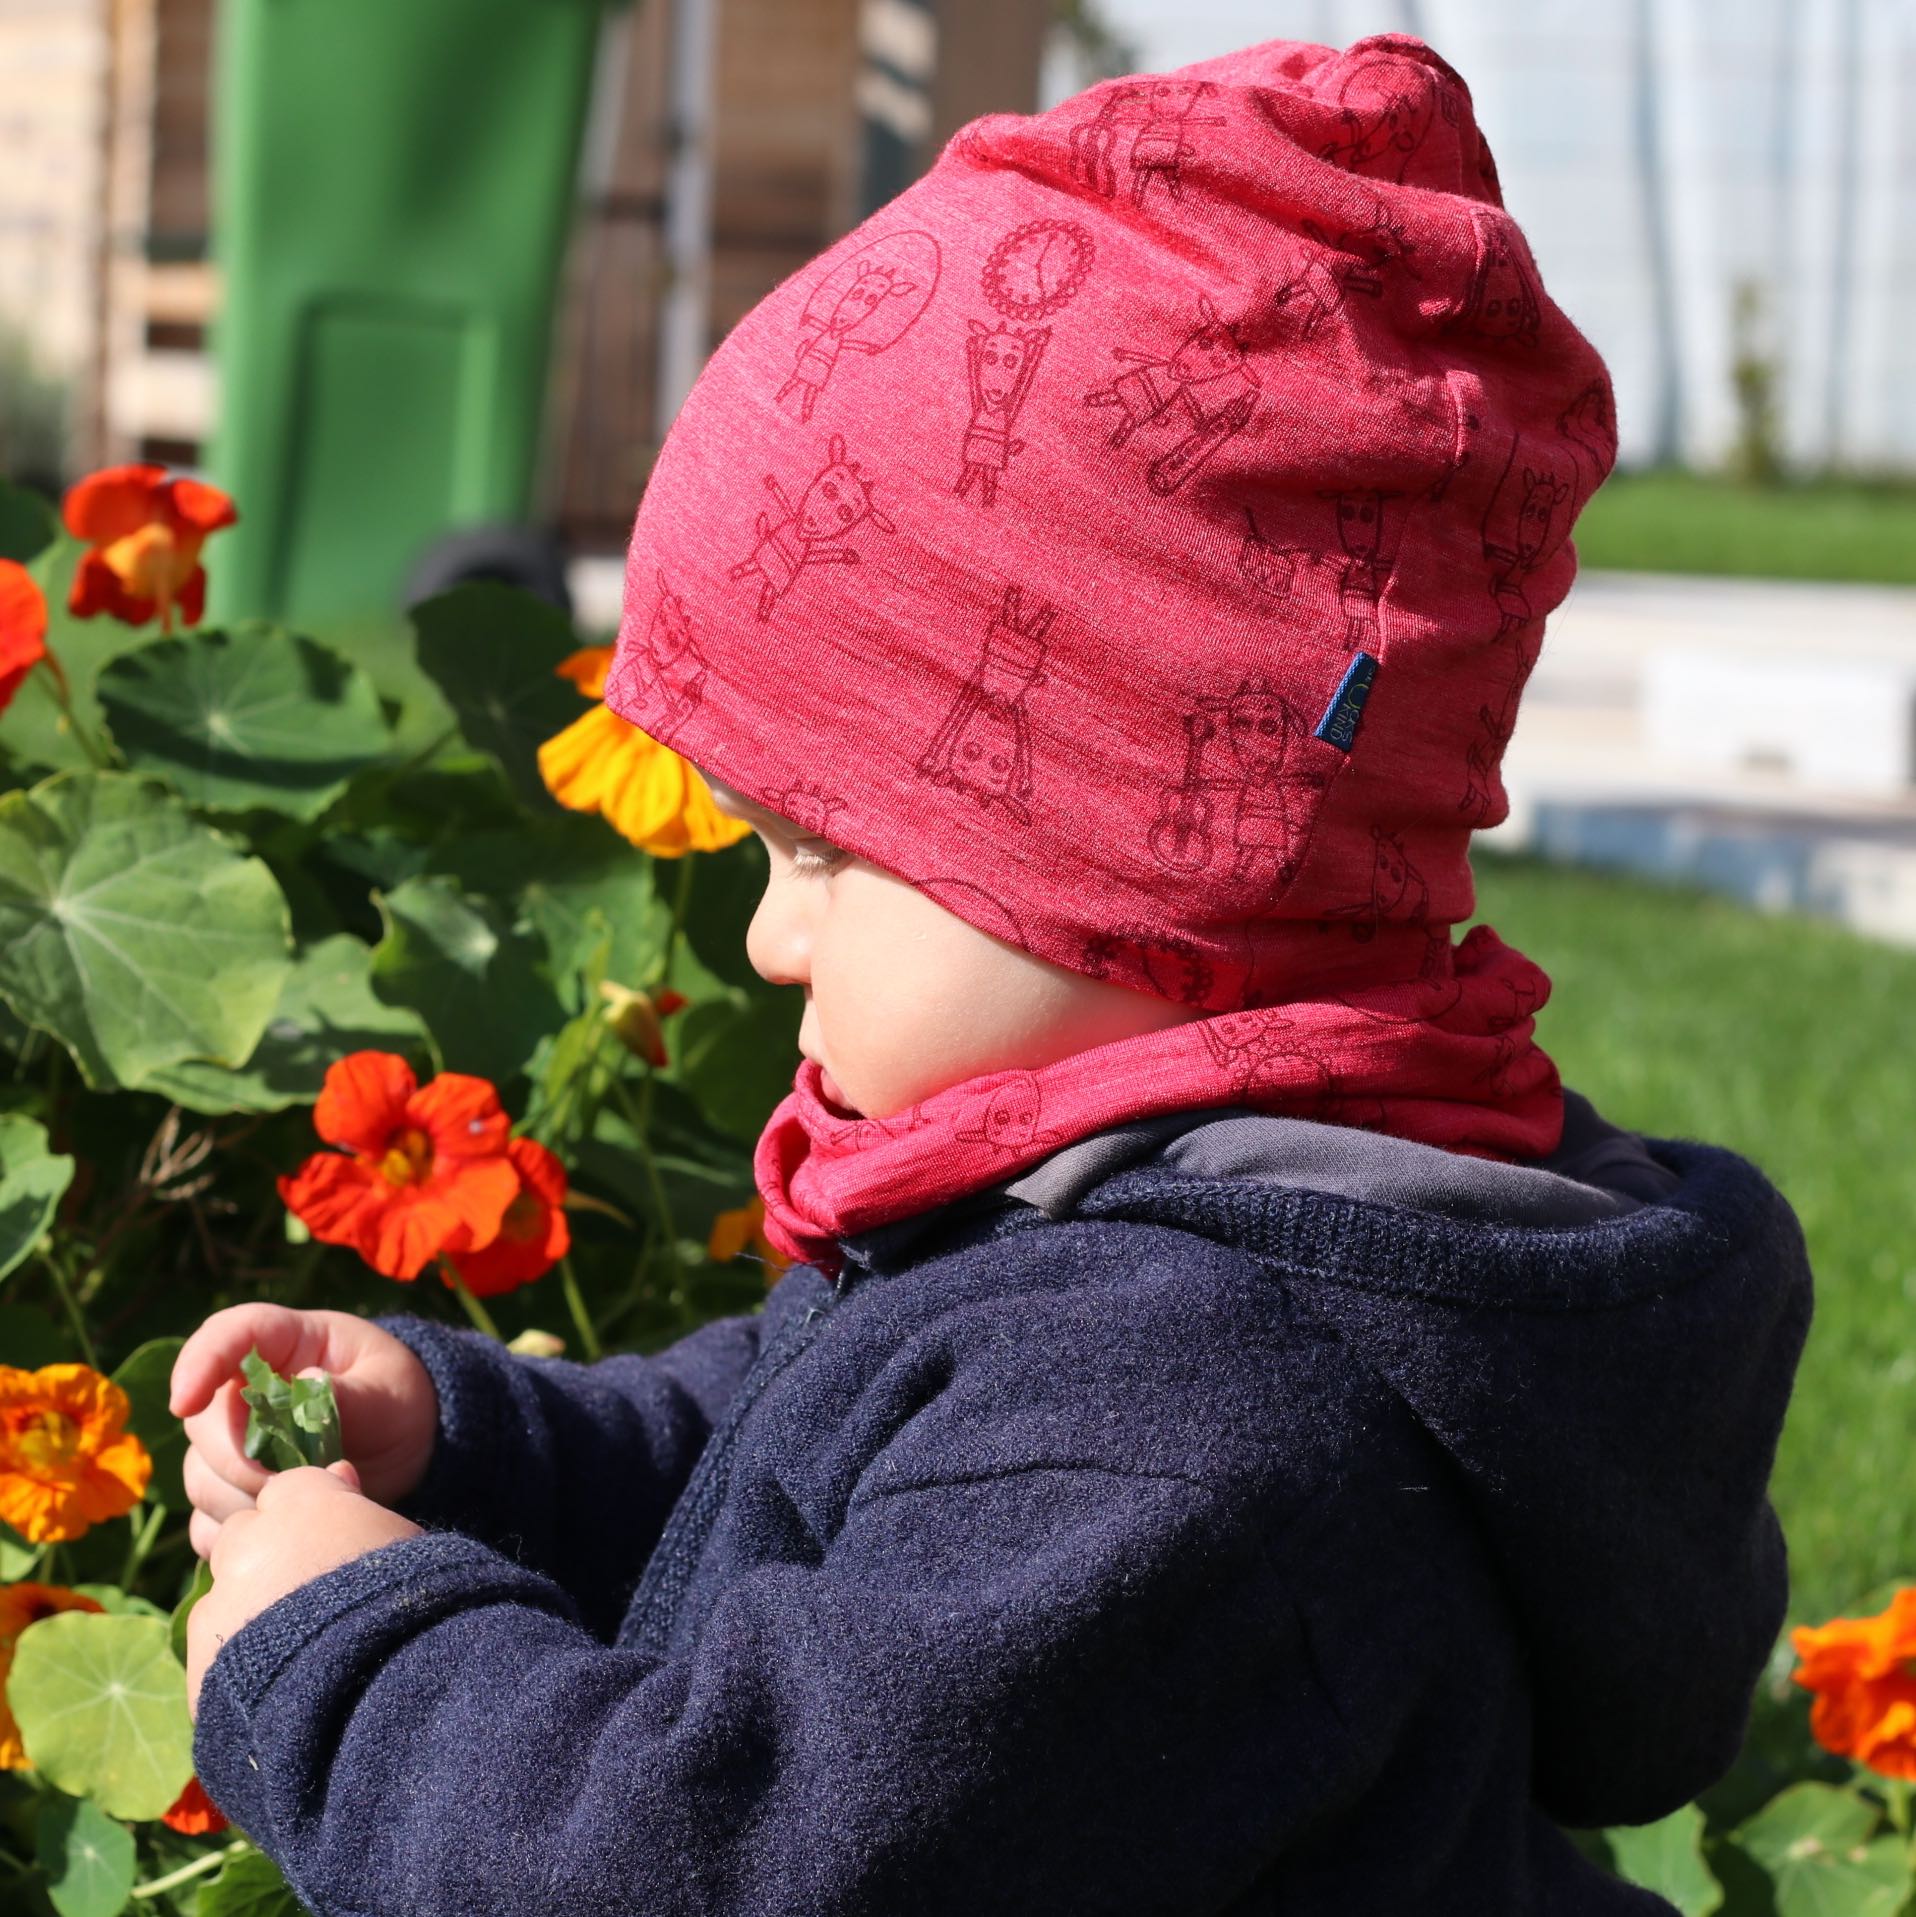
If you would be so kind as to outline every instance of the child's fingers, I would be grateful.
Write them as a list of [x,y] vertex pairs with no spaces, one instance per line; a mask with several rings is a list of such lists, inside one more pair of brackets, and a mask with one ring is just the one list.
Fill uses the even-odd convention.
[[321,1360],[325,1333],[304,1313],[285,1307],[256,1301],[216,1311],[189,1337],[173,1365],[169,1411],[182,1419],[203,1409],[221,1383],[238,1376],[241,1361],[256,1345],[268,1366],[284,1375]]
[[240,1394],[240,1381],[231,1378],[213,1393],[210,1403],[182,1421],[190,1445],[213,1474],[247,1495],[249,1502],[270,1474],[265,1467],[245,1456],[243,1446],[249,1411]]
[[201,1512],[195,1511],[189,1519],[189,1541],[195,1553],[203,1559],[210,1559],[213,1546],[219,1531],[219,1525]]
[[237,1510],[251,1507],[255,1501],[254,1492],[237,1485],[215,1470],[198,1447],[188,1448],[183,1464],[184,1485],[190,1505],[203,1512],[216,1522],[222,1522]]

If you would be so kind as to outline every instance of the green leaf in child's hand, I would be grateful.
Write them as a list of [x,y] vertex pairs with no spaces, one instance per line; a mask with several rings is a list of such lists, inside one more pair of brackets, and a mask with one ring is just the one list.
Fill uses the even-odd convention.
[[243,1448],[246,1457],[276,1471],[310,1465],[323,1467],[344,1457],[337,1408],[329,1378],[284,1378],[273,1371],[255,1347],[241,1362],[241,1370],[247,1381],[240,1394],[250,1409]]

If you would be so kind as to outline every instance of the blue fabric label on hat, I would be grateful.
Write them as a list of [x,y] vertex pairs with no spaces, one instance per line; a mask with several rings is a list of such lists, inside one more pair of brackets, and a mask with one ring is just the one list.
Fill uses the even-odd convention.
[[1351,750],[1357,727],[1379,667],[1379,660],[1360,650],[1352,660],[1313,735],[1348,754]]

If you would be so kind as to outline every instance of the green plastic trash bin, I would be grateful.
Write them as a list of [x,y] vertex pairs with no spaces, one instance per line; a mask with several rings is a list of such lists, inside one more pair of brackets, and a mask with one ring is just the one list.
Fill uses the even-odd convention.
[[212,616],[262,615],[314,625],[393,609],[421,549],[450,528],[524,520],[534,487],[554,304],[605,0],[220,0],[215,54],[214,243],[224,290],[214,336],[221,409],[208,460],[211,477],[235,496],[242,514],[212,569]]

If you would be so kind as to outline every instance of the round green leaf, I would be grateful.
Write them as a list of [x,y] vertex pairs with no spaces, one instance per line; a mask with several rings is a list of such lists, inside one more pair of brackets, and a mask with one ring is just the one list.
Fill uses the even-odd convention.
[[135,1821],[159,1818],[170,1808],[193,1774],[191,1720],[187,1712],[185,1671],[170,1649],[168,1624],[157,1618],[64,1612],[31,1624],[20,1634],[5,1691],[30,1761],[60,1791],[94,1800],[108,1815]]
[[37,1860],[46,1873],[46,1891],[59,1917],[116,1917],[126,1904],[135,1879],[136,1847],[133,1835],[90,1802],[63,1796],[49,1796],[39,1810],[36,1837]]
[[377,692],[367,675],[315,641],[257,622],[246,622],[229,631],[211,630],[160,640],[112,660],[99,674],[96,692],[114,737],[132,766],[162,776],[196,806],[233,811],[262,806],[303,820],[316,817],[357,772],[385,756],[392,738]]
[[207,1113],[275,1111],[317,1099],[328,1067],[345,1054],[364,1049],[413,1052],[425,1038],[425,1024],[412,1009],[387,1004],[373,994],[370,981],[372,949],[348,933],[339,933],[316,942],[297,955],[257,1047],[241,1067],[231,1070],[200,1060],[188,1060],[147,1075],[138,1088],[157,1092],[191,1110]]
[[24,564],[53,542],[59,531],[58,521],[51,503],[28,489],[0,482],[0,557]]
[[174,1511],[184,1512],[188,1505],[181,1474],[187,1447],[185,1428],[168,1410],[172,1366],[186,1340],[176,1335],[149,1340],[135,1349],[112,1373],[112,1379],[127,1392],[131,1407],[129,1425],[153,1457],[153,1470],[146,1495]]
[[150,781],[115,774],[69,773],[0,799],[0,992],[20,1017],[63,1040],[96,1090],[135,1084],[150,1073],[190,1057],[237,1064],[252,1054],[290,968],[287,906],[269,869],[193,818],[182,803]]
[[1711,1917],[1723,1904],[1725,1893],[1703,1860],[1701,1843],[1705,1820],[1696,1804],[1689,1804],[1649,1825],[1614,1827],[1605,1832],[1616,1872],[1629,1882],[1657,1892],[1678,1907],[1685,1917]]
[[558,676],[556,668],[580,643],[574,627],[557,609],[523,591],[494,582],[474,582],[419,604],[412,610],[419,663],[451,705],[466,742],[496,759],[521,795],[542,806],[552,804],[537,767],[537,748],[590,710],[574,684]]
[[143,1597],[126,1591],[116,1585],[99,1582],[85,1582],[69,1587],[83,1595],[91,1597],[110,1615],[147,1617],[170,1621],[170,1614]]
[[712,1124],[740,1138],[757,1138],[773,1108],[789,1092],[798,1063],[797,1034],[804,1010],[802,995],[780,992],[758,998],[708,999],[693,1005],[667,1024],[667,1044],[673,1060],[668,1075],[690,1092]]
[[429,1030],[444,1069],[474,1074],[502,1083],[523,1070],[540,1038],[563,1024],[564,1012],[551,985],[538,968],[538,942],[512,929],[502,913],[487,901],[466,899],[451,881],[421,878],[375,896],[387,930],[371,962],[373,989],[384,1001],[417,1010]]
[[304,1917],[303,1908],[270,1858],[255,1849],[232,1858],[200,1895],[196,1917]]
[[31,1545],[8,1526],[0,1525],[0,1584],[9,1583],[29,1577],[40,1562],[42,1547]]
[[0,1114],[0,1278],[17,1268],[30,1254],[51,1221],[58,1201],[73,1177],[74,1160],[49,1152],[47,1133],[39,1123],[21,1114]]
[[1763,1868],[1774,1886],[1777,1917],[1896,1917],[1912,1887],[1911,1862],[1900,1837],[1870,1837],[1878,1822],[1877,1808],[1850,1790],[1817,1782],[1803,1782],[1786,1789],[1731,1833],[1730,1840]]

